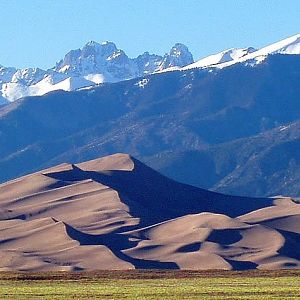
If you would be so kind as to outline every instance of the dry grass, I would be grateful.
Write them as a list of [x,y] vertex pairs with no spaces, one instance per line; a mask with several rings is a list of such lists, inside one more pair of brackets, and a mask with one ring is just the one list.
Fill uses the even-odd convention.
[[109,271],[70,273],[0,273],[0,299],[90,299],[94,298],[101,299],[212,299],[300,299],[300,271],[252,271],[242,272],[220,271]]

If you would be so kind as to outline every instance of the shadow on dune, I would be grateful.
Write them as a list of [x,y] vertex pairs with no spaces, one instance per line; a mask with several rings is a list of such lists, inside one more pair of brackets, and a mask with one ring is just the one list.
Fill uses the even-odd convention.
[[233,270],[238,270],[242,271],[243,270],[247,270],[256,269],[258,265],[258,264],[248,261],[240,261],[225,259],[232,267]]
[[199,251],[201,247],[201,242],[194,242],[196,243],[192,243],[181,247],[176,250],[179,252],[185,253]]
[[133,158],[131,158],[134,163],[134,169],[131,171],[123,171],[119,170],[98,172],[92,171],[85,171],[74,165],[72,170],[49,173],[45,175],[55,179],[65,181],[78,181],[90,179],[110,187],[118,192],[122,201],[129,207],[131,214],[135,217],[141,218],[141,225],[148,225],[189,214],[207,211],[208,212],[225,214],[231,217],[235,217],[273,204],[273,200],[266,198],[253,198],[230,196],[216,193],[176,182],[162,175]]
[[[105,234],[101,235],[93,235],[82,232],[65,223],[64,223],[68,235],[71,238],[78,241],[82,245],[103,245],[109,248],[113,253],[117,257],[122,260],[130,263],[137,269],[179,269],[178,264],[171,262],[164,262],[148,260],[133,258],[123,253],[122,250],[128,249],[136,246],[139,242],[130,241],[128,236],[116,233]],[[54,219],[55,223],[58,221]]]
[[298,260],[300,256],[300,235],[297,233],[292,232],[283,230],[275,229],[284,237],[285,241],[283,247],[278,250],[278,252],[280,255],[296,259]]
[[228,246],[231,244],[233,244],[241,240],[242,239],[242,235],[240,234],[238,230],[234,229],[225,229],[219,230],[221,229],[217,230],[213,230],[207,238],[206,241],[211,242],[212,242],[223,245],[224,246]]

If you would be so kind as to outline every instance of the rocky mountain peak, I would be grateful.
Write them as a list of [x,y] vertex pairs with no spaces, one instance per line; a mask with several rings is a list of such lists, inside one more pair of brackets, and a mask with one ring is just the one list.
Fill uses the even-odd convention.
[[192,64],[194,61],[193,56],[188,49],[188,47],[183,44],[179,43],[176,43],[171,49],[169,53],[165,54],[161,63],[159,67],[159,70],[163,70],[167,68],[174,67],[183,67],[187,65]]

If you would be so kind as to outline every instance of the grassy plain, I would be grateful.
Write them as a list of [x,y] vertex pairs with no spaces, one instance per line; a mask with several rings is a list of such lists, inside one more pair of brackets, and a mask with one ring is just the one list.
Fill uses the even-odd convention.
[[36,274],[30,273],[0,273],[0,299],[204,299],[208,300],[213,299],[300,299],[300,271],[264,271],[236,272],[214,271],[210,272],[200,271],[103,271],[91,273],[40,273]]

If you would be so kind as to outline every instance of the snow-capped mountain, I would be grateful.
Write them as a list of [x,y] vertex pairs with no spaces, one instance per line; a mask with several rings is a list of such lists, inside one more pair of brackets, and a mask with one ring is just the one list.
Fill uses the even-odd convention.
[[55,67],[46,71],[38,68],[28,68],[20,70],[13,68],[7,68],[0,66],[0,86],[1,96],[0,100],[2,104],[7,100],[12,101],[25,96],[41,95],[54,90],[62,89],[68,91],[74,90],[107,82],[116,82],[134,78],[150,74],[171,67],[182,67],[193,62],[193,57],[186,46],[178,43],[171,48],[170,52],[162,56],[151,54],[147,52],[135,58],[129,58],[123,50],[117,48],[115,44],[107,41],[99,43],[90,40],[82,49],[72,50],[66,54],[64,58],[57,63]]
[[182,44],[178,43],[176,43],[171,49],[169,53],[164,56],[157,70],[161,71],[168,68],[173,67],[183,67],[190,64],[194,62],[192,54],[191,54],[186,46]]
[[53,73],[51,74],[47,74],[43,79],[36,83],[31,85],[28,85],[17,82],[12,82],[3,84],[2,89],[2,96],[11,101],[27,96],[39,96],[49,92],[57,90],[61,90],[70,91],[89,86],[94,85],[94,82],[87,80],[82,77],[67,77],[62,74],[57,74]]
[[183,69],[201,68],[210,67],[223,63],[237,60],[247,55],[256,51],[256,49],[252,47],[247,47],[249,48],[232,48],[221,52],[216,54],[214,54],[199,60],[191,64],[184,67]]
[[[138,74],[138,69],[134,61],[127,56],[123,50],[118,49],[114,43],[110,42],[104,42],[100,44],[92,41],[88,43],[81,49],[71,51],[58,63],[54,69],[56,72],[63,73],[71,77],[88,76],[98,84],[104,81],[115,82],[136,77]],[[92,74],[97,74],[97,77],[89,76]]]
[[145,52],[136,58],[135,57],[134,61],[137,66],[138,70],[138,72],[141,76],[151,74],[155,72],[159,69],[161,62],[162,64],[163,57],[155,54],[149,54],[149,52]]
[[239,59],[239,62],[244,62],[252,60],[254,64],[257,64],[261,62],[269,55],[279,54],[288,55],[299,55],[300,53],[300,34],[298,34],[293,36],[262,48]]
[[4,83],[9,82],[11,81],[13,76],[16,72],[17,70],[14,68],[7,68],[0,65],[0,84]]
[[185,66],[182,70],[197,68],[224,68],[232,65],[238,63],[243,63],[249,66],[254,66],[261,63],[270,55],[278,54],[287,55],[300,55],[300,34],[298,34],[288,38],[272,44],[257,50],[251,47],[238,49],[239,48],[234,48],[227,50],[221,52],[207,57],[199,60],[189,65]]
[[11,82],[14,83],[18,83],[26,85],[33,85],[37,83],[43,79],[47,73],[47,72],[39,68],[28,68],[24,69],[21,69],[16,71],[12,77]]
[[105,82],[116,82],[144,76],[154,73],[177,70],[184,70],[198,68],[205,70],[216,68],[224,68],[237,63],[242,63],[249,66],[254,66],[264,61],[268,55],[279,54],[300,54],[300,34],[293,36],[258,50],[251,47],[245,48],[232,48],[206,57],[194,62],[193,57],[185,45],[177,43],[173,46],[169,52],[162,56],[146,52],[135,58],[129,58],[124,51],[120,49],[112,42],[107,41],[99,43],[93,41],[89,42],[82,48],[68,52],[52,69],[44,70],[37,68],[28,68],[20,70],[0,66],[0,105],[8,101],[13,101],[22,97],[29,96],[42,95],[48,92],[60,89],[70,91],[91,86]]

